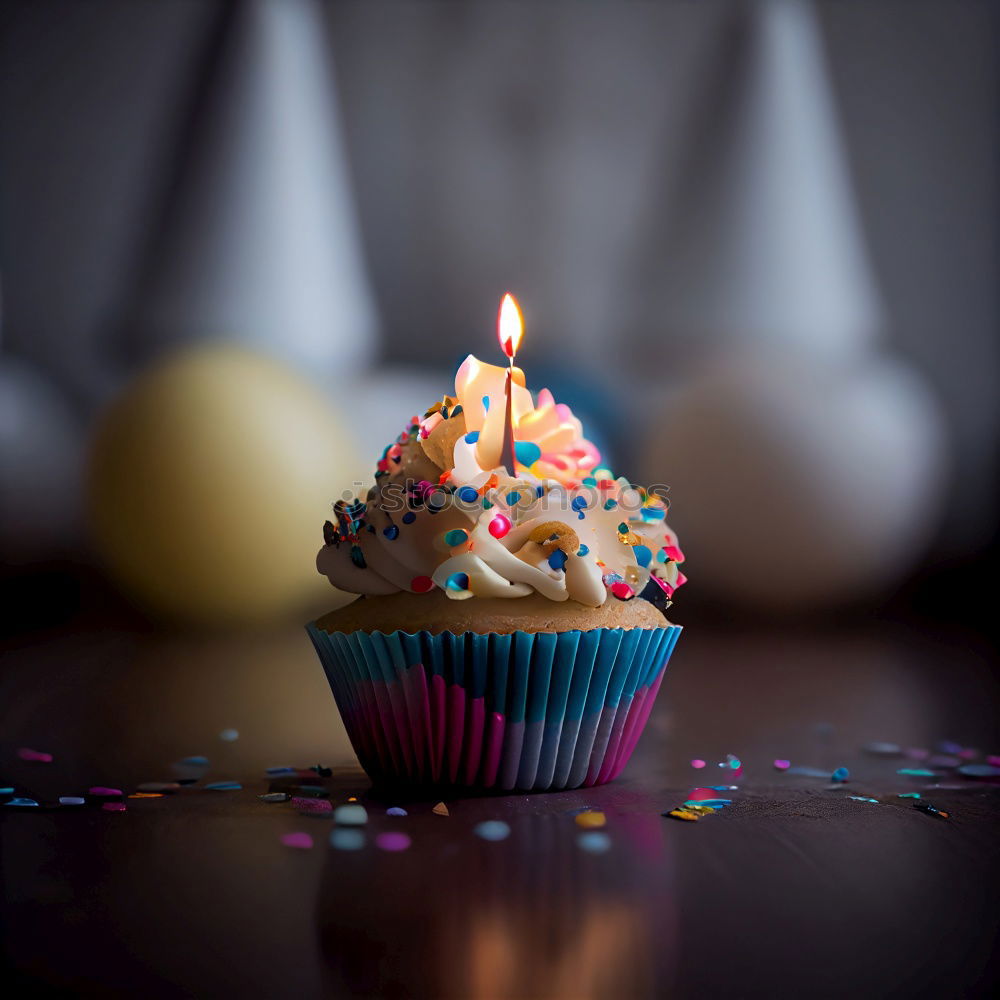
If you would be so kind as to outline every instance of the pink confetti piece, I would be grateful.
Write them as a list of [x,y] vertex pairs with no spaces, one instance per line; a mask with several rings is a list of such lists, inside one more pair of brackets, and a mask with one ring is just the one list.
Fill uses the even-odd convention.
[[327,799],[318,799],[306,797],[293,797],[291,800],[291,805],[303,813],[314,814],[330,814],[333,810],[332,804]]
[[53,755],[49,753],[34,750],[34,749],[24,747],[17,749],[17,755],[21,760],[44,763],[50,763],[53,759]]
[[706,767],[706,761],[702,759],[696,759],[691,759],[690,763],[691,767],[697,769],[702,769]]
[[791,765],[790,761],[786,759],[776,759],[772,762],[775,769],[783,771],[789,769]]
[[123,802],[106,802],[101,805],[103,810],[111,812],[126,812],[126,804]]
[[386,832],[379,834],[376,838],[376,845],[379,849],[390,852],[398,852],[407,850],[411,846],[412,840],[407,834],[400,832]]
[[119,789],[102,786],[93,786],[88,790],[90,795],[94,796],[109,797],[121,797],[124,793]]
[[313,846],[313,840],[312,836],[304,832],[294,832],[281,835],[281,841],[284,846],[297,849],[311,849]]

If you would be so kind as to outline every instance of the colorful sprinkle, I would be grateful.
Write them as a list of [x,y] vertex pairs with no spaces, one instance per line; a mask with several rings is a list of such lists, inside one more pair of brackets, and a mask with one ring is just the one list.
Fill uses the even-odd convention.
[[80,796],[62,796],[58,798],[59,805],[73,806],[77,806],[85,804],[85,799]]
[[626,601],[634,598],[635,594],[634,590],[627,584],[621,581],[610,584],[612,585],[609,588],[611,594],[615,597],[620,600]]
[[692,768],[697,769],[702,769],[706,767],[706,761],[702,759],[697,759],[697,758],[690,761]]
[[331,832],[329,840],[330,846],[337,850],[354,851],[362,849],[365,844],[365,837],[363,832],[357,829],[335,827]]
[[662,814],[665,817],[691,822],[699,821],[702,815],[688,808],[674,808]]
[[582,828],[591,829],[600,828],[606,826],[606,816],[602,811],[596,810],[588,810],[577,814],[575,818],[575,823]]
[[905,793],[898,793],[897,798],[915,799],[919,799],[922,797],[920,792],[909,792]]
[[407,850],[411,846],[412,840],[407,834],[400,832],[385,832],[377,835],[375,843],[379,849],[389,852],[398,852]]
[[288,793],[280,792],[271,792],[258,795],[258,798],[265,803],[278,803],[288,801],[290,797]]
[[295,849],[311,849],[313,846],[313,839],[310,834],[303,832],[284,833],[281,837],[281,842],[284,846]]
[[436,804],[432,809],[433,814],[446,817],[450,815],[448,808],[445,803],[442,801]]
[[446,580],[445,586],[447,590],[458,592],[468,591],[470,582],[468,574],[461,572],[457,572],[450,574]]
[[412,511],[408,511],[402,516],[402,520],[404,524],[412,524],[416,519],[416,514]]
[[395,540],[399,535],[399,528],[394,524],[392,524],[383,529],[383,535],[390,540]]
[[648,566],[652,558],[652,551],[646,546],[641,544],[633,547],[632,550],[639,565],[644,567]]
[[682,805],[686,808],[698,806],[718,810],[732,803],[732,799],[711,798],[706,799],[689,799]]
[[427,576],[418,576],[412,579],[410,585],[412,590],[417,593],[426,593],[434,588],[434,583],[431,577]]
[[206,790],[213,791],[231,791],[242,790],[242,784],[235,781],[221,781],[208,784],[204,786]]
[[515,455],[517,462],[524,466],[529,467],[541,457],[541,448],[533,442],[522,441],[520,442],[515,442]]
[[328,815],[334,810],[329,800],[310,797],[291,797],[291,805],[303,814],[321,816]]
[[342,805],[336,808],[333,817],[336,824],[343,826],[360,826],[365,825],[368,821],[368,815],[365,807],[356,803]]
[[38,807],[39,805],[38,801],[30,798],[22,797],[15,797],[3,804],[10,807]]
[[490,521],[488,528],[489,532],[493,537],[498,539],[507,535],[511,529],[512,524],[509,518],[505,515],[501,513],[496,513]]
[[560,571],[564,570],[567,559],[566,553],[559,549],[554,549],[548,558],[548,564],[553,570]]
[[926,769],[916,768],[903,768],[897,770],[896,774],[912,777],[935,777],[934,772]]
[[453,547],[461,545],[468,541],[469,535],[464,529],[452,529],[444,534],[444,541],[448,546]]
[[475,835],[487,841],[494,842],[502,841],[510,835],[511,829],[509,825],[505,822],[497,820],[490,820],[481,822],[474,827],[474,831]]
[[121,797],[123,794],[122,790],[103,786],[93,786],[87,791],[91,796],[106,797]]
[[831,775],[831,781],[838,783],[842,783],[848,780],[850,772],[846,767],[841,766],[834,770],[834,771]]
[[945,819],[949,819],[950,815],[947,811],[941,810],[927,802],[918,801],[914,801],[913,806],[920,811],[930,815]]
[[879,800],[870,797],[851,795],[846,797],[856,801],[858,801],[877,804]]
[[407,810],[401,807],[397,807],[393,806],[386,809],[386,815],[391,816],[400,817],[407,816],[408,814]]
[[462,486],[457,492],[458,498],[462,501],[468,503],[474,503],[478,501],[479,497],[478,491],[474,488],[469,486]]
[[274,766],[266,769],[266,775],[270,777],[278,777],[288,775],[294,775],[298,773],[297,768],[289,766]]
[[773,767],[778,770],[783,771],[787,771],[791,766],[790,760],[785,759],[775,759],[773,762]]
[[580,512],[588,507],[587,498],[580,496],[576,496],[571,502],[571,508],[575,511]]
[[577,839],[577,843],[580,848],[588,853],[598,854],[607,852],[611,846],[611,840],[607,833],[600,831],[589,831],[578,834]]
[[490,398],[487,394],[482,397],[482,403],[484,411],[488,412],[490,408]]
[[588,546],[584,544],[581,544],[577,552],[577,556],[582,557],[586,556],[590,551]]
[[17,750],[17,755],[20,760],[43,763],[51,763],[53,759],[53,754],[39,751],[26,747],[22,747]]
[[520,493],[516,491],[509,491],[505,497],[506,503],[510,506],[515,506],[520,502],[521,498]]
[[475,444],[479,439],[479,431],[473,431],[465,434],[465,441],[470,444]]

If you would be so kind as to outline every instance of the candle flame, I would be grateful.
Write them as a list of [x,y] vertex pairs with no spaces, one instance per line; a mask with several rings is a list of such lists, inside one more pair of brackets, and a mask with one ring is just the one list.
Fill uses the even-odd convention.
[[513,360],[520,345],[524,330],[523,319],[517,300],[509,292],[503,296],[499,309],[497,328],[499,343],[506,357]]

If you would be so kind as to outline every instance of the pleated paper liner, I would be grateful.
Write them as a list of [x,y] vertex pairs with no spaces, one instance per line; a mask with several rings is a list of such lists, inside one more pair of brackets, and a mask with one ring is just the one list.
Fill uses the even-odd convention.
[[353,746],[364,768],[375,784],[442,785],[501,790],[554,790],[601,784],[618,777],[630,757],[644,727],[681,627],[578,630],[559,633],[465,634],[417,632],[328,633],[311,624],[306,627],[320,657]]

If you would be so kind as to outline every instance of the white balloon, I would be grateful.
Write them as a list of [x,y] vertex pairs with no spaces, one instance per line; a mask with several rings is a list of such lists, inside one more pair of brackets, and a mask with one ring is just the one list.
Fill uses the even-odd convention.
[[750,608],[777,610],[827,607],[872,595],[898,580],[926,550],[940,515],[945,465],[945,435],[936,406],[919,377],[904,364],[882,359],[850,366],[822,366],[796,356],[759,353],[716,361],[670,400],[644,453],[646,481],[668,481],[673,499],[671,523],[681,537],[693,584]]

